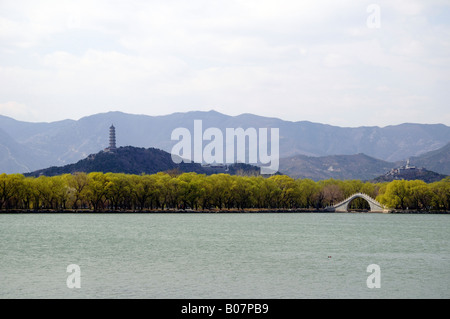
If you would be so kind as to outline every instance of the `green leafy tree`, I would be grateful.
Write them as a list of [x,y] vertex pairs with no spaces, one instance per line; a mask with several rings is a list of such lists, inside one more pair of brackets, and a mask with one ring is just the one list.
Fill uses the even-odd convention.
[[72,207],[75,209],[81,208],[85,206],[87,186],[89,181],[87,173],[82,172],[78,172],[68,176],[68,185],[70,188],[74,198]]
[[19,193],[24,179],[24,176],[20,174],[16,174],[8,175],[4,173],[0,175],[0,209],[4,208],[10,208],[10,201],[13,197]]
[[94,211],[102,210],[105,206],[107,188],[108,180],[104,173],[98,172],[93,172],[88,174],[88,182],[86,186],[86,198],[88,202],[93,206]]
[[432,206],[437,210],[441,210],[450,211],[450,177],[448,177],[438,182],[433,183],[430,185],[430,189],[433,194],[432,201]]
[[310,208],[315,206],[315,199],[319,191],[319,187],[316,182],[310,179],[300,179],[296,181],[297,186],[299,190],[300,198],[300,207],[306,208]]
[[407,200],[409,195],[409,191],[407,187],[407,184],[405,180],[395,180],[387,184],[384,194],[378,198],[381,204],[383,204],[388,207],[400,209],[407,209]]
[[105,198],[109,203],[110,209],[116,210],[130,208],[131,199],[131,195],[130,180],[128,175],[120,173],[106,173],[105,176],[107,182],[105,186]]

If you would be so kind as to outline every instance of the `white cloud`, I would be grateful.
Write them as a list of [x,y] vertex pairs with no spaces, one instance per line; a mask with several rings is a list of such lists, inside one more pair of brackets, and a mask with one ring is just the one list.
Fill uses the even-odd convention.
[[6,116],[11,117],[15,119],[21,120],[22,119],[30,120],[34,120],[38,118],[36,112],[25,104],[19,103],[15,101],[6,101],[8,102],[0,103],[0,114]]
[[[249,112],[292,120],[306,120],[351,126],[370,124],[384,125],[396,123],[402,120],[393,109],[410,109],[407,121],[422,122],[448,121],[447,94],[436,94],[439,88],[448,87],[450,59],[449,23],[445,21],[434,22],[433,14],[449,6],[444,1],[379,1],[382,24],[380,29],[369,29],[366,24],[368,3],[353,0],[341,1],[258,0],[236,1],[95,1],[18,1],[0,2],[0,101],[20,101],[42,121],[79,117],[112,109],[154,115],[180,111],[214,108],[229,114]],[[436,115],[427,110],[433,104]]]

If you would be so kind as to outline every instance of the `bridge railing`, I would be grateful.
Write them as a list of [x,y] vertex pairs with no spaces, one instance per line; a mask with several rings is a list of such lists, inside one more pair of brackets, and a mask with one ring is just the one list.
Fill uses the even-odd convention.
[[358,197],[360,196],[366,200],[371,204],[379,206],[383,208],[385,206],[380,203],[367,194],[359,192],[360,193],[356,193],[348,197],[344,200],[332,206],[333,207],[338,207],[344,204],[350,200],[356,197]]

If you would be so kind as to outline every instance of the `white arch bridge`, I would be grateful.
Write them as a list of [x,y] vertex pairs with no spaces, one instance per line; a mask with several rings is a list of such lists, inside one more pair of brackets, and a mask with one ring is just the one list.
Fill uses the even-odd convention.
[[370,207],[370,211],[373,212],[381,212],[385,213],[389,212],[389,209],[384,206],[374,199],[368,195],[363,193],[355,193],[346,199],[337,204],[333,205],[334,206],[329,206],[325,209],[326,211],[335,212],[348,212],[348,206],[354,199],[358,198],[362,198],[367,201]]

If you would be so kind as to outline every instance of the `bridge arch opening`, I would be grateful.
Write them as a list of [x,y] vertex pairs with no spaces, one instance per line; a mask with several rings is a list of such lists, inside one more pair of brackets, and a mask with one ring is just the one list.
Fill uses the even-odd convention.
[[366,212],[371,210],[370,204],[369,203],[365,198],[361,197],[356,197],[352,199],[351,199],[347,207],[347,211]]

